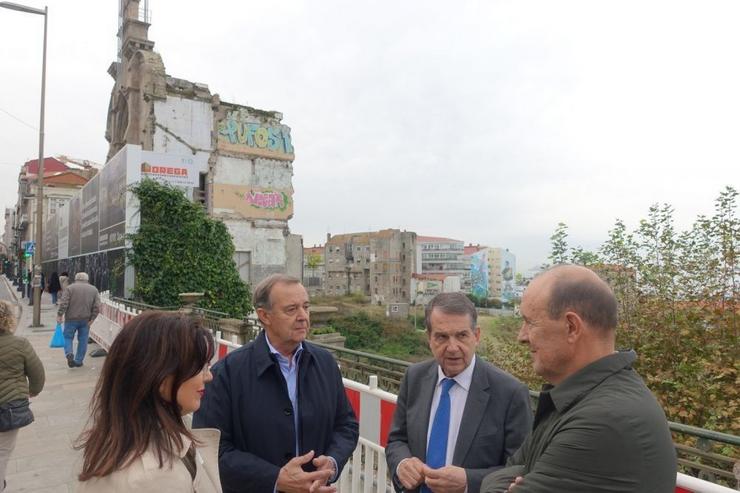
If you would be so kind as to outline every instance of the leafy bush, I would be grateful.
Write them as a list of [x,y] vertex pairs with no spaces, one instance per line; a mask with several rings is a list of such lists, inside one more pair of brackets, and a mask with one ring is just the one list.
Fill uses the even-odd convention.
[[372,315],[361,311],[346,315],[335,317],[328,321],[331,328],[346,337],[345,344],[347,348],[376,353],[395,358],[410,360],[416,360],[429,355],[425,334],[421,331],[415,331],[407,321],[395,321]]
[[[567,243],[567,226],[560,222],[552,238],[552,252],[549,258],[555,263],[570,262],[588,266],[607,280],[615,291],[619,306],[618,347],[633,347],[639,355],[635,367],[662,404],[669,420],[733,434],[740,432],[740,270],[740,219],[737,215],[737,191],[727,186],[715,201],[715,213],[712,217],[699,216],[688,231],[676,232],[673,222],[673,208],[668,204],[652,206],[637,228],[630,232],[622,221],[618,219],[598,253],[584,251],[581,247],[570,248]],[[527,382],[531,382],[516,349],[507,346],[517,344],[512,340],[492,349],[496,356],[511,358],[509,366]]]
[[208,217],[201,206],[188,200],[181,190],[146,179],[130,188],[140,202],[141,224],[138,232],[130,236],[134,248],[129,252],[128,261],[135,267],[136,277],[134,296],[149,304],[160,306],[170,306],[179,304],[178,294],[185,292],[204,292],[205,296],[198,306],[227,313],[235,317],[242,317],[251,311],[249,286],[240,279],[233,259],[234,249],[232,239],[225,225],[221,222]]

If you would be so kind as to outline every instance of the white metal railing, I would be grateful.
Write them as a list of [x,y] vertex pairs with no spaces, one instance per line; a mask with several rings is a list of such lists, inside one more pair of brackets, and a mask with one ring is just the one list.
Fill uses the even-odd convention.
[[393,490],[387,470],[384,448],[364,438],[360,437],[355,451],[345,466],[338,482],[338,493],[384,493]]

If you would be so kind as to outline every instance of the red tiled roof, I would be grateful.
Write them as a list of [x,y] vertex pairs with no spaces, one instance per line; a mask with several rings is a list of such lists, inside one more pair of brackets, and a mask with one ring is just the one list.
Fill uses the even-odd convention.
[[470,255],[474,253],[476,253],[486,248],[486,247],[481,246],[477,245],[470,245],[464,247],[464,255]]
[[[70,168],[60,161],[52,157],[44,158],[44,174],[45,176],[52,172],[60,172],[69,170]],[[38,159],[32,160],[25,163],[24,166],[26,169],[26,173],[31,174],[38,174]]]

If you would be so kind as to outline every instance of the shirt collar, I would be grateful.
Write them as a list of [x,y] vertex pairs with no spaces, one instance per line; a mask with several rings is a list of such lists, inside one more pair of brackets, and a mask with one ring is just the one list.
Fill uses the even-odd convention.
[[441,383],[443,379],[450,378],[456,382],[456,384],[460,385],[465,391],[469,391],[470,386],[472,381],[472,376],[475,365],[476,359],[475,353],[468,366],[460,373],[454,377],[447,377],[442,370],[441,366],[438,365],[438,375],[437,386]]
[[636,353],[632,350],[618,351],[593,362],[567,378],[556,386],[545,386],[543,390],[549,390],[550,396],[556,408],[561,412],[579,400],[607,378],[624,369],[630,369],[636,358]]
[[[284,360],[289,360],[283,355],[272,345],[265,331],[265,338],[270,352],[280,358]],[[290,359],[294,362],[297,362],[299,356],[302,352],[304,348],[302,341],[295,351]]]

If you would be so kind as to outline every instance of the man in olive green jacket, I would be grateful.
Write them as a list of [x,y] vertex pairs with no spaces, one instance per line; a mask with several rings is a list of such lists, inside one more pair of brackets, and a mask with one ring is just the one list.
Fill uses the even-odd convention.
[[659,404],[632,367],[636,357],[633,351],[615,352],[615,330],[617,323],[617,302],[609,286],[587,268],[567,265],[555,267],[534,279],[524,294],[521,306],[523,323],[517,339],[529,346],[535,372],[549,382],[540,395],[533,430],[522,446],[507,462],[507,466],[484,478],[481,493],[543,493],[558,492],[581,493],[674,493],[677,468],[675,450],[665,416]]

